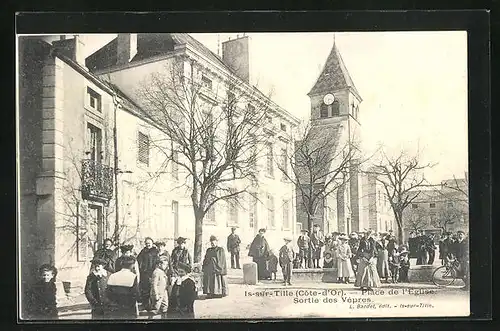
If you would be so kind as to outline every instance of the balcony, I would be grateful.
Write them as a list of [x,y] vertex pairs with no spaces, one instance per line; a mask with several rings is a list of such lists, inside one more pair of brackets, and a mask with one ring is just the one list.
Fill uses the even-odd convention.
[[109,202],[113,195],[113,168],[103,164],[88,159],[82,161],[82,182],[81,186],[82,198],[88,200],[104,202]]

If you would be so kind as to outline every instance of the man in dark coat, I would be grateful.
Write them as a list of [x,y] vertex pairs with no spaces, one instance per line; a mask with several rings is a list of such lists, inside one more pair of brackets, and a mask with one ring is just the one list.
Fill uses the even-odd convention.
[[231,234],[228,236],[227,241],[227,249],[231,256],[231,269],[240,269],[240,263],[239,259],[240,245],[241,241],[239,237],[235,232],[236,228],[232,227],[231,230]]
[[318,224],[314,224],[313,229],[313,233],[311,234],[310,241],[311,256],[312,262],[312,267],[315,268],[320,268],[319,263],[321,256],[321,250],[325,243],[325,239],[323,234],[320,231],[320,227]]
[[410,232],[410,236],[408,240],[408,246],[409,254],[409,258],[417,258],[418,256],[417,240],[415,232]]
[[427,251],[428,259],[427,264],[431,265],[434,263],[436,246],[434,240],[434,235],[432,234],[428,234],[430,235],[426,236],[426,244],[425,246]]
[[460,264],[460,274],[463,278],[465,283],[465,289],[469,289],[469,242],[465,235],[464,231],[457,231],[457,239],[453,246],[453,254],[457,260]]
[[190,266],[192,265],[192,261],[191,256],[189,252],[185,246],[186,242],[186,238],[182,237],[180,237],[176,239],[177,245],[173,250],[171,254],[172,268],[172,272],[173,276],[177,276],[178,267],[179,263],[183,263]]
[[422,230],[419,230],[416,238],[415,239],[417,256],[417,260],[416,265],[422,265],[427,264],[427,259],[428,253],[426,248],[427,242],[426,244],[427,238]]
[[298,238],[297,241],[297,245],[299,249],[299,257],[301,265],[301,267],[307,268],[311,267],[310,258],[310,249],[311,243],[310,245],[311,240],[308,234],[309,230],[304,229],[302,231],[301,229],[301,234]]
[[443,265],[449,260],[452,253],[454,242],[451,232],[447,232],[445,237],[440,243],[440,250],[441,264]]
[[152,238],[148,237],[145,240],[145,246],[138,255],[137,258],[140,276],[140,281],[141,301],[143,306],[146,310],[150,310],[149,303],[151,288],[151,277],[155,268],[158,255],[158,249],[153,246],[153,242]]
[[115,271],[115,262],[117,258],[117,256],[116,251],[111,249],[113,242],[109,239],[105,239],[104,242],[104,246],[95,252],[93,259],[100,259],[106,261],[105,269],[110,273],[114,273]]
[[101,259],[92,259],[92,270],[91,274],[87,278],[85,288],[85,295],[91,307],[91,313],[92,319],[105,319],[105,306],[107,303],[106,295],[107,281],[109,276],[109,272],[105,269],[108,263],[108,261]]
[[360,239],[357,233],[356,232],[352,232],[348,241],[351,251],[353,255],[350,259],[353,270],[356,275],[358,264],[358,258],[356,255],[359,247]]
[[216,236],[213,235],[209,237],[211,246],[207,250],[202,264],[203,278],[203,293],[207,295],[207,298],[220,298],[228,295],[227,280],[227,275],[226,256],[223,248],[218,245],[218,240]]
[[271,278],[267,268],[267,261],[269,257],[270,249],[267,241],[264,236],[266,229],[262,228],[256,236],[252,242],[250,246],[248,255],[253,258],[253,262],[257,263],[258,280],[266,279],[270,279]]

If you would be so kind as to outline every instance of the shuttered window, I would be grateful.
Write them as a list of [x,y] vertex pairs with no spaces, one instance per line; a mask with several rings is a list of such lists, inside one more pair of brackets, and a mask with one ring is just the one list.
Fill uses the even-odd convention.
[[254,194],[250,194],[249,203],[249,226],[250,228],[254,228],[257,222],[257,205],[258,201],[254,192]]
[[283,228],[285,229],[289,229],[290,227],[290,221],[289,223],[290,218],[289,216],[290,204],[288,200],[284,200],[283,203]]
[[89,235],[89,217],[88,206],[84,203],[80,202],[77,206],[77,216],[78,214],[77,223],[77,259],[79,262],[83,262],[87,261],[92,258],[92,253],[90,240]]
[[138,161],[146,165],[149,165],[149,158],[150,144],[149,137],[143,133],[139,132],[138,137]]
[[275,226],[275,219],[274,215],[275,211],[274,202],[274,198],[272,195],[268,194],[267,196],[267,200],[268,218],[268,223],[271,228],[274,228]]

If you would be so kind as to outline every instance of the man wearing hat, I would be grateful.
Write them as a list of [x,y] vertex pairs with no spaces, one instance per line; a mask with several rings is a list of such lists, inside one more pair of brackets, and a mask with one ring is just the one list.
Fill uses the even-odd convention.
[[105,269],[109,272],[112,273],[115,271],[114,266],[115,266],[115,262],[117,258],[116,252],[112,249],[113,243],[111,239],[105,239],[104,242],[103,247],[97,250],[94,255],[94,259],[101,259],[106,261]]
[[[121,256],[116,259],[115,264],[115,271],[120,271],[122,268],[122,263],[124,259],[130,257],[134,257],[133,251],[134,245],[128,244],[130,245],[124,245],[120,246]],[[138,279],[139,282],[140,280],[139,267],[137,261],[135,261],[134,265],[131,270],[137,275]]]
[[468,238],[466,238],[465,232],[460,229],[457,233],[457,239],[453,246],[453,254],[458,262],[460,263],[459,276],[462,276],[465,283],[465,289],[469,289],[469,245]]
[[177,245],[173,250],[171,255],[172,267],[172,272],[175,277],[178,273],[178,267],[179,263],[183,263],[190,266],[192,265],[192,261],[191,256],[189,252],[185,246],[186,244],[186,238],[182,237],[178,237],[176,241]]
[[295,254],[291,245],[292,239],[288,237],[284,237],[285,244],[279,249],[279,263],[282,269],[284,280],[284,285],[292,285],[291,282],[292,266]]
[[109,272],[105,269],[109,262],[104,259],[98,258],[92,259],[92,272],[87,276],[85,288],[85,295],[91,307],[91,313],[92,319],[104,319],[105,315],[105,308],[104,306],[106,302],[106,291]]
[[351,258],[350,257],[351,264],[354,274],[356,274],[358,265],[356,254],[358,250],[360,240],[357,233],[356,232],[352,232],[349,237],[348,242],[349,245],[352,253],[353,254]]
[[310,241],[311,245],[311,252],[312,264],[313,268],[320,268],[319,263],[321,256],[321,250],[325,243],[325,239],[323,234],[320,232],[320,228],[319,224],[314,224],[313,228],[313,232],[311,235]]
[[440,252],[439,252],[441,260],[441,264],[443,265],[448,262],[452,253],[453,245],[454,245],[454,241],[452,237],[452,233],[451,232],[447,232],[444,239],[440,242],[440,244],[439,248]]
[[250,256],[257,265],[258,280],[270,279],[271,277],[267,267],[267,261],[269,257],[270,248],[266,239],[264,235],[267,229],[261,228],[256,236],[252,242],[250,246],[248,255]]
[[305,268],[309,268],[311,266],[310,255],[311,238],[308,235],[309,231],[305,229],[301,229],[301,235],[298,237],[297,241],[297,245],[299,249],[299,256],[301,267]]
[[228,236],[227,241],[227,249],[231,256],[231,269],[240,269],[240,263],[239,259],[240,245],[241,241],[238,235],[235,233],[236,229],[237,228],[233,227],[231,229],[231,234]]
[[140,278],[141,300],[144,308],[149,311],[152,309],[149,305],[150,301],[151,285],[151,277],[153,272],[155,268],[156,260],[158,256],[158,249],[154,245],[153,238],[147,237],[144,241],[144,247],[138,255],[137,260],[139,266]]

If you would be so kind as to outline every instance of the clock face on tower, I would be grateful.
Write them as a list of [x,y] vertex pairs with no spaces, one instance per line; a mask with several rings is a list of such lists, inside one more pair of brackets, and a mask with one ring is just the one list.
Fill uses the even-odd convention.
[[330,94],[325,95],[323,100],[326,105],[330,105],[334,102],[335,98],[332,94],[328,93]]

